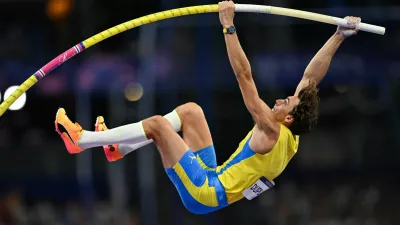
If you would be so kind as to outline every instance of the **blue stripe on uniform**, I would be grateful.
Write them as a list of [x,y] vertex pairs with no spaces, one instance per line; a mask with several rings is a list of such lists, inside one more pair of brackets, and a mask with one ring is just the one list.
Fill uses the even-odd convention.
[[214,207],[206,206],[195,200],[190,194],[177,174],[173,168],[168,168],[170,169],[166,169],[166,172],[169,177],[175,186],[180,196],[183,203],[187,209],[191,212],[195,214],[206,214],[217,210],[223,207],[224,206],[220,206]]
[[188,210],[193,213],[198,214],[204,214],[212,212],[222,208],[228,206],[228,203],[224,187],[218,178],[215,170],[206,170],[202,169],[200,164],[192,151],[188,150],[178,163],[181,165],[189,179],[195,186],[202,187],[208,178],[208,187],[215,187],[215,195],[213,191],[209,193],[210,197],[216,197],[218,202],[218,206],[214,207],[207,206],[199,202],[193,198],[174,169],[170,168],[165,170],[167,174],[171,180],[174,184],[180,196],[183,203]]
[[221,175],[221,174],[232,166],[239,163],[243,160],[247,159],[256,154],[255,153],[255,152],[250,149],[249,144],[251,137],[250,137],[245,144],[242,149],[240,153],[239,153],[224,167],[217,173],[217,175]]
[[191,181],[195,186],[200,187],[204,184],[207,178],[206,173],[201,169],[201,165],[200,164],[195,156],[192,151],[189,150],[184,154],[179,162],[182,167]]
[[217,163],[215,151],[214,146],[210,146],[208,147],[207,147],[198,151],[194,152],[194,154],[198,155],[205,165],[210,168],[213,169],[217,167]]
[[222,184],[218,178],[217,174],[215,170],[205,170],[207,174],[207,176],[209,180],[209,186],[214,187],[215,187],[216,191],[217,198],[218,204],[221,207],[225,207],[229,205],[227,199],[225,189]]

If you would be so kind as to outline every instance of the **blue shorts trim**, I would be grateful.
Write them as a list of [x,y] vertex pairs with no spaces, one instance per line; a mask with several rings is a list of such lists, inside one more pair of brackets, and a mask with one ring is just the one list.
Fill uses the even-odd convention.
[[[165,169],[167,174],[175,186],[180,196],[183,203],[188,210],[196,214],[204,214],[212,212],[227,206],[228,204],[224,187],[220,181],[215,170],[209,170],[202,168],[194,153],[189,150],[185,154],[180,160],[174,168]],[[217,202],[217,206],[209,206],[204,204],[215,202],[215,198]],[[183,173],[189,178],[181,179],[178,173]],[[193,189],[187,190],[186,186],[191,186],[192,183]],[[204,153],[213,150],[213,148],[209,148],[209,150],[203,151]],[[206,160],[207,162],[211,162],[211,160]],[[196,195],[196,199],[192,197]],[[191,182],[191,184],[187,184]]]
[[213,169],[217,168],[217,162],[216,155],[215,151],[214,146],[211,146],[207,147],[198,151],[194,152],[195,155],[201,159],[201,160],[205,165],[207,167],[211,169]]

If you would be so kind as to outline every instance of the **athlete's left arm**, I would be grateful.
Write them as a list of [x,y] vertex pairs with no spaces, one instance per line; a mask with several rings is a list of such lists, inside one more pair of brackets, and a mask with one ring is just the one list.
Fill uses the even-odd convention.
[[345,18],[348,22],[348,24],[353,28],[338,27],[335,33],[325,44],[318,52],[311,61],[307,67],[305,71],[302,79],[296,89],[295,96],[297,96],[301,90],[309,85],[309,82],[312,78],[318,85],[326,74],[329,68],[332,59],[337,50],[346,38],[357,34],[361,20],[360,18],[356,17],[347,17]]
[[[259,96],[252,74],[250,64],[240,44],[236,31],[234,34],[225,34],[225,41],[229,60],[238,82],[246,108],[252,116],[258,128],[266,133],[269,137],[278,139],[280,126],[275,120],[271,109]],[[220,21],[223,27],[226,28],[233,26],[234,9],[235,5],[232,1],[224,1],[219,3],[220,11]]]

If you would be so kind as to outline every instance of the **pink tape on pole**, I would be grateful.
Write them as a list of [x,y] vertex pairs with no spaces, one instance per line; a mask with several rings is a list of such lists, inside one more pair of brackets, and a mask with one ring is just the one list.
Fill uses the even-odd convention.
[[71,48],[66,51],[55,58],[44,66],[38,71],[35,74],[38,79],[41,79],[53,70],[71,58],[82,51],[83,50],[81,46],[78,44]]

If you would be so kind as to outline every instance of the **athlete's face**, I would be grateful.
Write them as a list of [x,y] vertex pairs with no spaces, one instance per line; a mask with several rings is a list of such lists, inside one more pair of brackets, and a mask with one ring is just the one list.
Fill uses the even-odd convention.
[[276,100],[274,107],[272,109],[273,112],[277,121],[283,123],[283,122],[290,123],[294,120],[293,119],[289,114],[297,104],[299,104],[300,99],[296,96],[290,96],[285,99],[280,99]]

